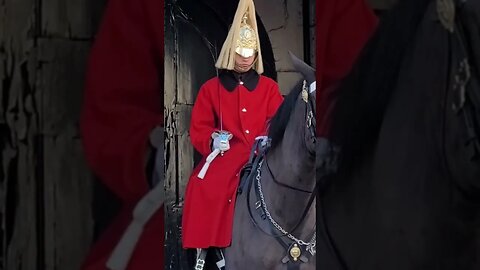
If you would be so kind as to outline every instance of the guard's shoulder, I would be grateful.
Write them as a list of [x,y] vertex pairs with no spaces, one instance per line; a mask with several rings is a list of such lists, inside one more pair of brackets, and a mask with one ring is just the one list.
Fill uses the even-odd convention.
[[271,78],[264,75],[260,75],[261,80],[265,82],[263,83],[277,85],[279,84]]
[[271,78],[263,75],[260,75],[260,84],[262,84],[265,88],[270,89],[279,89],[279,86],[277,82]]
[[218,77],[212,77],[202,84],[199,91],[212,91],[212,90],[217,88],[218,86],[219,81]]
[[215,76],[216,77],[213,77],[206,81],[202,86],[202,88],[210,88],[217,87],[217,86],[219,82],[219,78]]

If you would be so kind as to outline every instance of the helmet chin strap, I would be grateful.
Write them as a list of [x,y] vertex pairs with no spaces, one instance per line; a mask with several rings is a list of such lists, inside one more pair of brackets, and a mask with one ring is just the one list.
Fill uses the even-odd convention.
[[251,65],[248,67],[244,69],[242,69],[236,65],[235,64],[234,71],[235,71],[239,73],[244,73],[250,70],[253,65]]
[[234,70],[235,71],[240,73],[244,73],[250,70],[257,61],[258,59],[258,53],[257,55],[256,53],[255,58],[251,65],[250,64],[247,68],[243,69],[239,68],[239,67],[235,61]]

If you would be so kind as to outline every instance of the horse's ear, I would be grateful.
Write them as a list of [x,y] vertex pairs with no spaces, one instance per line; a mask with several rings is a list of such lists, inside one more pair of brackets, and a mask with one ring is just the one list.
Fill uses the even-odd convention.
[[315,69],[314,69],[303,61],[297,57],[291,52],[289,50],[289,53],[290,57],[295,69],[296,70],[302,74],[309,84],[314,82],[315,80],[316,82],[315,73]]

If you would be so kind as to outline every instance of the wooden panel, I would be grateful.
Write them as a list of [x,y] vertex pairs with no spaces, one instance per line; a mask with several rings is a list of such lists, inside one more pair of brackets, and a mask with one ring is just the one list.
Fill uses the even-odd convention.
[[[211,55],[216,53],[208,49],[202,36],[195,34],[197,30],[193,28],[190,24],[187,24],[180,20],[176,20],[176,25],[178,33],[182,33],[176,40],[178,48],[181,52],[176,59],[176,63],[178,68],[177,79],[177,104],[193,104],[200,88],[204,82],[216,75],[215,66],[215,58]],[[203,67],[201,69],[197,69],[198,63],[202,63]]]
[[169,126],[168,138],[165,142],[167,148],[166,186],[166,220],[167,224],[166,229],[166,242],[167,246],[166,251],[166,269],[187,269],[186,253],[182,251],[181,244],[181,227],[178,226],[181,224],[181,211],[183,206],[185,189],[193,167],[193,161],[194,151],[189,138],[188,130],[191,111],[192,106],[178,105],[173,108],[166,121],[166,125]]
[[47,39],[43,38],[38,40],[38,61],[42,64],[38,71],[38,77],[36,83],[39,90],[39,100],[41,100],[42,112],[42,133],[46,136],[57,136],[68,128],[74,128],[78,123],[81,108],[86,64],[90,42],[78,41],[73,41],[61,39]]
[[6,110],[6,123],[4,129],[8,132],[9,136],[5,138],[2,156],[2,164],[5,169],[5,188],[7,201],[5,202],[6,222],[5,236],[7,241],[4,255],[6,269],[35,269],[36,262],[40,259],[37,248],[38,241],[42,236],[37,233],[40,220],[39,216],[41,209],[38,205],[38,190],[41,183],[38,173],[41,168],[38,163],[38,157],[42,154],[38,142],[38,109],[35,105],[33,81],[34,71],[32,65],[33,61],[33,51],[29,50],[30,57],[24,57],[21,62],[15,62],[12,71],[11,83],[8,88],[3,90],[8,92],[8,98]]
[[[0,2],[0,113],[0,269],[23,270],[78,269],[90,245],[93,223],[91,216],[92,178],[85,164],[80,141],[78,126],[86,58],[92,36],[105,1],[81,0],[49,1],[27,0],[5,0]],[[42,34],[49,35],[48,39],[42,39]],[[61,39],[52,39],[53,35]]]
[[33,47],[34,41],[32,33],[36,32],[33,24],[35,17],[34,11],[36,7],[34,0],[6,0],[0,2],[1,17],[0,22],[1,33],[0,38],[0,51],[2,63],[1,87],[2,99],[0,106],[2,112],[1,129],[1,151],[2,175],[0,180],[5,194],[0,204],[3,209],[2,227],[1,231],[3,243],[0,269],[24,270],[37,269],[36,265],[42,262],[38,253],[38,244],[42,236],[38,234],[39,218],[39,210],[37,198],[39,184],[41,180],[38,176],[39,167],[37,161],[41,151],[38,142],[38,109],[35,105],[34,73],[35,52]]
[[39,219],[38,214],[40,207],[37,203],[37,197],[38,179],[36,176],[36,156],[32,146],[34,138],[31,133],[25,142],[19,143],[15,148],[15,152],[11,159],[8,160],[11,170],[8,172],[9,176],[15,176],[15,178],[8,179],[7,188],[8,196],[14,196],[14,191],[21,192],[14,203],[13,201],[6,206],[8,211],[13,211],[6,216],[13,219],[6,223],[11,225],[7,228],[7,236],[9,240],[6,247],[5,256],[5,269],[18,270],[25,270],[38,269],[38,265],[42,265],[42,254],[39,254],[40,249],[38,248],[39,240],[41,241],[41,235],[38,234]]
[[78,128],[78,122],[82,99],[83,81],[89,42],[63,40],[39,39],[38,44],[39,48],[38,59],[42,64],[38,71],[37,82],[37,89],[41,93],[42,111],[42,128],[44,151],[43,163],[44,171],[44,202],[45,264],[47,269],[68,269],[74,266],[79,266],[83,259],[89,246],[92,236],[93,223],[91,209],[91,201],[92,179],[84,160]]
[[93,230],[93,223],[91,209],[91,192],[92,180],[83,158],[81,144],[75,130],[71,129],[63,132],[56,136],[48,136],[44,137],[45,157],[44,163],[45,173],[44,203],[45,207],[45,242],[43,243],[45,251],[45,261],[46,269],[70,269],[79,267],[87,252],[91,242]]
[[186,185],[193,169],[194,163],[194,149],[191,143],[188,130],[190,125],[190,121],[192,106],[181,105],[176,108],[176,121],[178,125],[176,136],[179,151],[178,154],[178,168],[181,168],[178,173],[178,177],[179,181],[178,186],[179,197],[180,197],[179,201],[183,203],[183,196],[185,192]]
[[99,17],[107,0],[51,0],[49,1],[43,1],[41,9],[41,35],[51,37],[60,37],[72,39],[90,39],[95,33]]
[[[165,89],[164,93],[165,129],[165,187],[166,191],[165,204],[165,247],[165,269],[180,269],[181,253],[180,236],[180,228],[177,226],[181,220],[181,206],[179,203],[177,195],[177,175],[179,169],[176,162],[178,150],[176,140],[176,122],[175,109],[177,98],[177,67],[176,63],[177,51],[177,34],[174,30],[173,25],[167,22],[165,25],[165,53],[164,66],[165,78],[164,83]],[[165,0],[165,18],[169,18],[171,10],[171,1]]]
[[[189,90],[199,88],[202,74],[188,72],[191,68],[185,64],[190,63],[189,54],[185,52],[178,54],[178,49],[185,47],[188,41],[180,39],[176,36],[189,28],[173,29],[179,25],[173,25],[167,22],[165,34],[165,103],[164,103],[166,114],[165,124],[166,138],[165,143],[166,155],[166,177],[165,181],[166,187],[166,251],[166,265],[165,269],[188,269],[186,257],[186,253],[181,249],[181,223],[184,191],[193,166],[193,160],[194,152],[189,137],[188,130],[190,123],[190,116],[195,93],[193,93]],[[211,61],[207,54],[205,61]],[[198,44],[201,44],[202,40],[197,40]],[[195,50],[190,54],[193,58]],[[196,56],[198,61],[203,61]],[[204,69],[208,71],[209,67]]]

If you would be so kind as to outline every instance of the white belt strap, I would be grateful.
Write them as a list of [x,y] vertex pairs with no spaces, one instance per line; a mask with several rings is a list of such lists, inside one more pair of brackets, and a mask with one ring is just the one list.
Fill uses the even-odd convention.
[[158,182],[136,205],[133,212],[133,219],[127,228],[119,242],[114,249],[109,258],[106,264],[109,270],[125,270],[127,267],[137,243],[143,231],[143,227],[160,208],[164,203],[165,198],[164,181],[164,147],[162,142],[161,147],[157,148],[157,151],[155,159],[155,165],[154,176],[160,178]]
[[209,167],[211,162],[217,157],[220,152],[220,150],[218,149],[214,149],[216,150],[212,151],[206,159],[206,161],[204,165],[201,170],[197,176],[201,179],[204,179],[206,173]]

